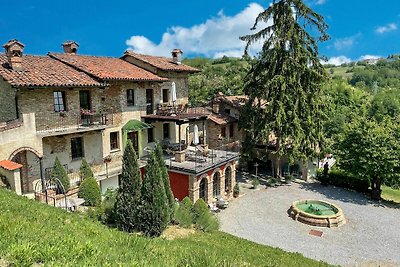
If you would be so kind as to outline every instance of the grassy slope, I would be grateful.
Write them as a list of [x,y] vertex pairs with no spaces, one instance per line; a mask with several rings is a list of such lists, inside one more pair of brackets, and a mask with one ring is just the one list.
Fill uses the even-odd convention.
[[398,189],[394,189],[390,187],[384,186],[382,186],[382,198],[389,201],[393,201],[399,204],[400,204],[400,190]]
[[220,232],[209,234],[198,233],[185,238],[170,241],[162,239],[149,239],[132,234],[128,234],[111,229],[90,220],[78,214],[71,214],[64,211],[17,196],[13,193],[0,189],[0,257],[17,266],[30,266],[35,262],[53,266],[215,266],[327,266],[327,264],[308,259],[299,254],[285,252],[279,249],[263,246]]

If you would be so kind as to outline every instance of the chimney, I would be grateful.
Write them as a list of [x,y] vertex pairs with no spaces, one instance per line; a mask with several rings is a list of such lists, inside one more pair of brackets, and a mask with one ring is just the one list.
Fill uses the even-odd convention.
[[183,51],[179,49],[175,49],[171,52],[172,54],[172,59],[174,63],[179,65],[180,63],[181,65],[181,59],[183,52]]
[[73,41],[67,41],[62,44],[64,51],[64,53],[69,54],[76,54],[78,49],[79,45],[77,42]]
[[217,114],[221,113],[220,112],[220,108],[221,98],[225,96],[224,95],[222,92],[218,92],[216,95],[216,96],[212,101],[211,105],[212,107],[212,111]]
[[22,58],[24,46],[22,43],[15,39],[9,41],[5,44],[3,46],[5,49],[5,53],[8,59],[8,63],[13,70],[20,71],[22,70]]

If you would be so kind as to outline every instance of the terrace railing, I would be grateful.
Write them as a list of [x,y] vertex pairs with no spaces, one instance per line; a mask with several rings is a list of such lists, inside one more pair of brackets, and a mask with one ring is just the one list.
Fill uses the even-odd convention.
[[110,126],[114,124],[114,116],[113,112],[106,112],[90,114],[84,114],[72,112],[62,112],[60,113],[35,114],[36,124],[36,131],[44,133],[47,132],[51,132],[68,130],[81,129],[87,127],[99,127]]

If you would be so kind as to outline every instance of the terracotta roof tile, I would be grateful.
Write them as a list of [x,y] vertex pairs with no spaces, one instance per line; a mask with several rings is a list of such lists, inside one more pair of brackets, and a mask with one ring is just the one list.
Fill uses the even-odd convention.
[[0,167],[1,167],[7,170],[12,171],[19,169],[23,167],[24,166],[20,164],[9,160],[3,160],[1,161],[0,162]]
[[119,58],[108,57],[92,56],[71,54],[49,53],[50,56],[87,73],[103,80],[122,80],[145,81],[165,81],[169,79],[159,77],[152,73],[127,62]]
[[125,52],[123,58],[127,56],[130,56],[145,63],[149,64],[152,66],[165,71],[179,71],[188,72],[192,73],[199,72],[199,70],[195,68],[182,64],[177,64],[172,61],[172,59],[165,57],[154,56],[139,54],[129,50]]
[[234,118],[226,114],[222,113],[218,114],[213,113],[207,118],[219,125],[225,125],[230,123],[237,122],[237,119]]
[[25,87],[72,87],[102,86],[102,84],[95,80],[85,73],[78,71],[62,63],[47,56],[40,56],[24,55],[22,58],[22,66],[21,70],[14,70],[10,67],[6,55],[0,53],[0,75],[9,83],[14,86]]

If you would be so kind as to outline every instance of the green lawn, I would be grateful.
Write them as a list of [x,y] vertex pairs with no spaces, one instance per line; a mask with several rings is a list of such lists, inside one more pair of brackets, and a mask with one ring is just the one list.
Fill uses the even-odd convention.
[[400,204],[400,190],[398,189],[394,189],[390,187],[384,186],[382,186],[382,198],[389,201],[393,201],[399,204]]
[[206,234],[202,233],[197,233],[184,238],[173,240],[167,240],[159,238],[151,239],[110,229],[81,215],[68,213],[60,209],[41,204],[23,197],[18,196],[11,192],[0,189],[0,258],[16,266],[31,266],[36,263],[46,266],[328,266],[328,264],[308,259],[297,253],[291,253],[275,248],[260,245],[220,232]]

